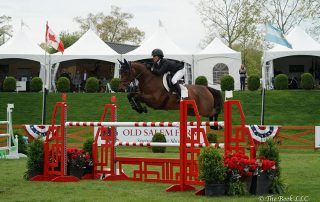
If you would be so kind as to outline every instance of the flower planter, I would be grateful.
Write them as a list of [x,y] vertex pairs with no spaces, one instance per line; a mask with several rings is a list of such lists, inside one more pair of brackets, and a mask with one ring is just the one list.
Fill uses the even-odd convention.
[[264,172],[254,177],[253,180],[252,184],[251,193],[259,195],[268,194],[272,184],[272,177],[271,177],[266,173]]
[[218,196],[225,195],[226,191],[226,185],[224,184],[211,184],[205,183],[205,195],[208,196]]
[[242,178],[242,183],[243,181],[246,186],[246,189],[248,193],[251,193],[251,188],[253,177],[252,176],[249,176]]
[[84,170],[81,168],[74,167],[70,167],[70,175],[73,176],[77,177],[77,178],[81,179],[81,178],[83,175],[84,174]]

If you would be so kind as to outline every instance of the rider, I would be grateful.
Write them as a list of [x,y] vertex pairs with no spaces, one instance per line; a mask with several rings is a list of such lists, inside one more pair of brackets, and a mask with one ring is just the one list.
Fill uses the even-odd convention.
[[164,55],[162,50],[160,49],[155,49],[152,51],[153,61],[154,63],[151,69],[152,72],[157,75],[162,75],[168,72],[171,72],[173,75],[171,82],[172,83],[179,98],[180,100],[181,96],[181,89],[178,82],[184,75],[185,74],[185,70],[184,66],[180,63],[175,63],[172,61],[165,59],[164,60]]

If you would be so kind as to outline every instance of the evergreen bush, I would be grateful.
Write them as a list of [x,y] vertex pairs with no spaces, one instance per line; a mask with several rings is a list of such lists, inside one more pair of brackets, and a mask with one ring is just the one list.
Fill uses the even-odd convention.
[[110,82],[110,86],[112,91],[116,92],[120,91],[119,90],[120,79],[118,78],[112,78]]
[[16,79],[14,77],[10,76],[9,76],[5,78],[3,85],[3,90],[6,92],[14,92],[16,89]]
[[30,91],[33,92],[38,92],[42,90],[42,87],[43,83],[41,78],[37,77],[33,77],[30,83]]
[[275,78],[274,85],[275,89],[279,90],[288,89],[288,76],[285,74],[278,74]]
[[234,78],[232,76],[228,75],[224,75],[221,79],[221,90],[224,91],[233,91],[234,89]]
[[85,152],[89,153],[92,158],[92,145],[94,141],[93,138],[89,138],[87,139],[86,140],[83,145],[83,148],[82,148]]
[[207,138],[209,143],[218,143],[218,140],[217,135],[212,132],[207,132]]
[[248,89],[251,91],[255,91],[259,89],[260,85],[260,79],[258,75],[252,75],[248,77]]
[[206,77],[204,76],[198,76],[195,81],[196,86],[197,85],[201,85],[208,86],[208,82]]
[[60,92],[69,92],[70,90],[70,80],[66,77],[60,77],[57,82],[57,91]]
[[97,92],[99,89],[99,80],[97,78],[93,77],[89,77],[86,81],[85,88],[86,92],[93,93],[93,92]]
[[[166,140],[165,136],[161,133],[155,133],[152,139],[152,142],[161,142],[165,143],[166,141]],[[161,147],[153,146],[152,148],[152,152],[155,153],[165,153],[166,149],[166,147]]]
[[44,163],[44,144],[42,138],[40,137],[41,138],[34,139],[28,146],[27,152],[28,156],[27,163],[27,170],[24,175],[24,179],[29,180],[34,176],[38,174],[42,174],[43,173]]
[[301,88],[306,89],[304,90],[309,90],[314,88],[314,80],[313,76],[309,73],[305,73],[301,75]]

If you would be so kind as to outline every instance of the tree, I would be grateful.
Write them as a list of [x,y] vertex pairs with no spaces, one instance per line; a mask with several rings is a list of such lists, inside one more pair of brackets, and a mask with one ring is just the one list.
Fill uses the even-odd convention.
[[249,32],[255,30],[255,26],[260,22],[260,14],[262,2],[261,0],[201,0],[198,6],[198,12],[200,13],[203,23],[208,30],[209,35],[206,40],[208,41],[209,37],[212,40],[213,37],[211,33],[216,33],[227,42],[230,48],[241,36],[243,36]]
[[265,13],[267,20],[275,24],[285,35],[293,28],[303,22],[313,22],[312,25],[316,30],[318,25],[320,29],[319,17],[320,18],[319,8],[320,10],[320,4],[319,0],[267,0],[265,3],[265,7],[266,11]]
[[0,16],[0,34],[1,38],[0,41],[0,45],[1,45],[6,42],[5,38],[5,35],[7,35],[11,36],[12,30],[12,25],[10,25],[11,19],[11,17],[5,15],[1,15],[3,16]]
[[88,30],[90,26],[94,26],[99,34],[101,39],[105,41],[114,42],[120,43],[131,42],[135,44],[139,44],[142,40],[144,36],[144,32],[139,30],[137,27],[129,27],[128,21],[134,17],[131,13],[121,12],[120,8],[115,6],[111,6],[111,11],[110,15],[106,16],[102,13],[92,14],[90,12],[86,18],[79,17],[75,17],[74,20],[80,24],[80,29],[84,32]]

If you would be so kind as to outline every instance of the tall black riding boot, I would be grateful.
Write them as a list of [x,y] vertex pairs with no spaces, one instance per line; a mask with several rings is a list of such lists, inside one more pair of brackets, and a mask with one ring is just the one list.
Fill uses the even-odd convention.
[[177,83],[173,85],[177,94],[178,98],[181,99],[181,89],[179,83]]

